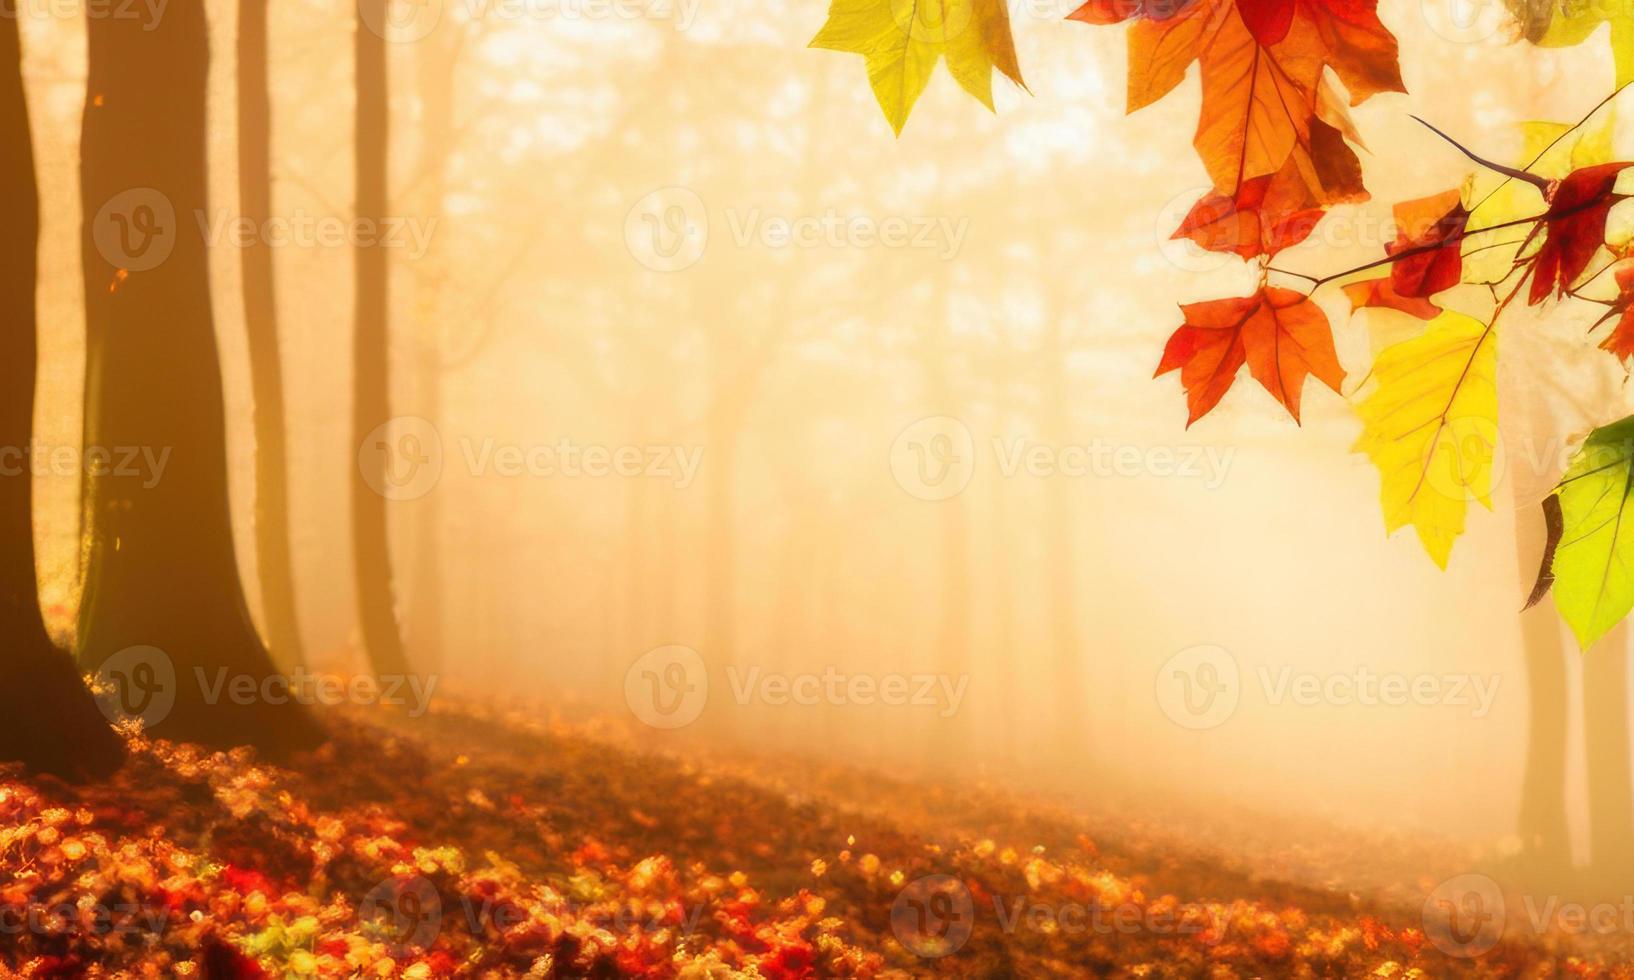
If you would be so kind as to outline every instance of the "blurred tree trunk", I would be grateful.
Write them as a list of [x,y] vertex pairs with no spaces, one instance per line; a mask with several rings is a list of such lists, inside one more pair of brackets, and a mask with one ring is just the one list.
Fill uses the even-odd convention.
[[[77,780],[105,776],[118,767],[124,756],[123,743],[113,732],[66,654],[53,646],[39,610],[32,519],[32,467],[25,465],[0,477],[0,635],[9,648],[0,654],[0,760],[21,762],[33,770]],[[0,199],[0,447],[31,447],[36,373],[38,194],[22,71],[17,0],[0,0],[0,183],[7,191]]]
[[[940,509],[940,622],[930,670],[954,678],[969,677],[972,667],[970,626],[971,589],[969,486],[951,498],[932,505]],[[953,302],[954,289],[950,270],[944,269],[937,278],[937,323],[925,335],[925,356],[929,373],[929,393],[933,413],[962,420],[965,406],[955,390],[948,366],[954,345]],[[960,715],[945,719],[946,730],[932,735],[930,758],[950,762],[965,759],[972,730],[967,713],[974,708],[968,701],[961,705]]]
[[[1018,759],[1018,731],[1023,713],[1018,687],[1022,672],[1012,668],[1015,663],[1017,619],[1015,610],[1012,527],[1008,492],[1010,488],[1007,483],[994,488],[991,501],[991,558],[995,640],[986,663],[998,682],[999,717],[989,722],[999,733],[1002,758],[1009,760]],[[1007,390],[1001,385],[998,402],[1002,404]],[[1003,415],[999,414],[999,431],[1004,432]],[[999,379],[1008,380],[1005,373]]]
[[206,243],[196,224],[208,214],[206,136],[208,33],[202,4],[174,4],[156,24],[120,17],[88,16],[88,87],[80,150],[87,330],[84,445],[94,448],[130,447],[166,455],[166,468],[144,479],[89,467],[85,480],[85,570],[78,639],[81,664],[94,670],[131,645],[157,646],[175,669],[175,704],[153,728],[158,736],[220,745],[255,744],[275,753],[316,743],[320,733],[300,705],[254,698],[245,703],[210,693],[217,681],[245,674],[260,686],[275,671],[246,607],[237,565],[229,510],[224,399],[211,306]]
[[[1073,512],[1070,482],[1059,473],[1045,480],[1044,541],[1048,619],[1055,667],[1052,673],[1057,697],[1057,731],[1075,746],[1083,743],[1087,728],[1083,715],[1086,702],[1076,612],[1077,590]],[[1065,446],[1071,430],[1068,402],[1067,351],[1060,319],[1053,317],[1042,359],[1048,371],[1043,388],[1043,414],[1049,438],[1056,447]]]
[[1589,851],[1593,877],[1608,884],[1623,881],[1634,869],[1634,774],[1631,770],[1627,670],[1629,627],[1624,621],[1584,654],[1583,686],[1585,742],[1589,805]]
[[[264,624],[271,653],[287,665],[306,663],[299,632],[290,537],[288,457],[282,371],[274,280],[274,259],[270,246],[257,235],[241,251],[244,306],[253,394],[256,441],[255,526],[258,577],[261,587]],[[263,0],[240,0],[238,7],[238,155],[241,216],[260,227],[271,217],[271,119],[268,61],[268,4]]]
[[[1549,599],[1519,616],[1529,693],[1528,741],[1518,829],[1527,859],[1548,875],[1570,867],[1570,842],[1566,815],[1567,681],[1564,645],[1553,600]],[[1536,576],[1542,559],[1545,531],[1540,508],[1528,507],[1516,511],[1516,541],[1520,575],[1523,585]]]
[[[450,25],[442,25],[415,45],[420,137],[419,179],[424,182],[422,214],[440,215],[447,192],[451,150],[456,139],[453,124],[455,74],[464,35]],[[444,662],[444,517],[441,494],[433,492],[414,502],[415,555],[411,578],[408,638],[415,662],[421,670],[434,670]],[[447,265],[429,251],[416,262],[416,366],[421,415],[441,431],[444,424],[444,354],[442,340],[444,306],[448,281]]]
[[[714,393],[707,421],[709,472],[707,479],[706,516],[706,578],[707,584],[705,633],[708,645],[707,656],[724,665],[736,665],[736,560],[734,483],[736,476],[736,459],[743,413],[740,394],[727,389],[736,379],[716,367]],[[741,712],[730,715],[734,725],[741,721]]]
[[[353,475],[351,494],[357,601],[362,638],[372,669],[380,675],[407,673],[406,657],[397,617],[390,552],[387,500],[373,488],[383,483],[364,474],[361,464]],[[387,216],[388,198],[389,95],[386,40],[369,26],[386,24],[385,0],[360,0],[355,27],[356,116],[355,179],[356,210],[359,221],[378,223]],[[389,256],[379,241],[361,243],[355,250],[355,300],[353,445],[362,446],[372,431],[390,420],[389,323]],[[371,453],[359,457],[386,466],[388,457]]]

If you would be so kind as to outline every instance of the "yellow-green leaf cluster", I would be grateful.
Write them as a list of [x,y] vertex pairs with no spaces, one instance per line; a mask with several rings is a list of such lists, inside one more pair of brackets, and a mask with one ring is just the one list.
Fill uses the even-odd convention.
[[1634,513],[1629,500],[1634,491],[1634,416],[1593,431],[1571,462],[1558,491],[1564,525],[1553,563],[1556,606],[1586,651],[1634,608]]
[[992,73],[995,68],[1018,85],[1023,84],[1004,0],[832,0],[827,22],[811,42],[812,47],[864,55],[871,86],[880,107],[898,135],[938,62],[945,59],[949,72],[966,91],[992,110]]

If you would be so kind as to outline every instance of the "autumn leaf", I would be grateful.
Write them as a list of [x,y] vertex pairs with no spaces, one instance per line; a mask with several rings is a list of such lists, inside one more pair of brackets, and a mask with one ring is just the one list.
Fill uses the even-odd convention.
[[1203,101],[1200,121],[1194,143],[1219,193],[1232,195],[1245,180],[1278,172],[1298,149],[1309,144],[1319,82],[1324,65],[1317,35],[1308,21],[1297,21],[1281,44],[1269,49],[1258,43],[1241,17],[1229,12],[1204,41],[1206,53],[1202,60]]
[[1634,163],[1613,162],[1577,170],[1562,180],[1550,198],[1549,207],[1534,236],[1540,233],[1544,236],[1534,262],[1530,303],[1535,305],[1547,299],[1552,291],[1563,296],[1587,269],[1594,255],[1605,242],[1607,221],[1612,207],[1627,196],[1616,193],[1617,182],[1622,172]]
[[1344,286],[1343,291],[1352,304],[1353,311],[1368,308],[1395,310],[1425,321],[1433,320],[1442,312],[1441,308],[1421,296],[1403,296],[1396,292],[1395,282],[1392,275],[1380,278],[1361,281]]
[[1559,495],[1553,494],[1544,500],[1542,505],[1545,527],[1545,547],[1540,569],[1536,582],[1522,611],[1532,609],[1543,601],[1553,587],[1555,581],[1554,566],[1555,557],[1564,532],[1564,522]]
[[1570,464],[1557,492],[1562,514],[1562,532],[1553,563],[1555,604],[1586,651],[1634,608],[1634,513],[1629,513],[1630,495],[1634,493],[1634,416],[1592,432]]
[[995,68],[1017,84],[1023,86],[1004,0],[833,0],[827,22],[811,42],[811,47],[863,54],[875,98],[895,131],[899,134],[939,60],[945,59],[950,73],[967,92],[992,109],[991,78]]
[[1375,95],[1388,92],[1405,93],[1399,62],[1399,42],[1378,18],[1376,0],[1304,0],[1301,10],[1312,20],[1326,52],[1325,60],[1349,91],[1352,105],[1358,105]]
[[[1577,124],[1532,121],[1520,125],[1524,148],[1514,164],[1550,181],[1559,181],[1574,171],[1613,161],[1613,121],[1609,114],[1597,121],[1586,120]],[[1526,220],[1545,211],[1548,203],[1541,190],[1532,183],[1482,169],[1474,176],[1471,199],[1478,202],[1472,209],[1469,228],[1489,228]],[[1463,258],[1465,282],[1498,283],[1513,275],[1518,262],[1535,257],[1538,241],[1527,234],[1524,227],[1514,227],[1490,234],[1470,234],[1464,239]]]
[[1163,21],[1170,20],[1192,8],[1198,0],[1089,0],[1068,15],[1070,19],[1096,25],[1114,25],[1136,18],[1152,21]]
[[1619,295],[1611,304],[1610,310],[1596,327],[1612,319],[1618,320],[1614,329],[1600,345],[1601,349],[1611,352],[1626,364],[1634,355],[1634,261],[1625,261],[1619,264],[1615,272],[1615,278],[1619,288]]
[[1246,260],[1263,255],[1272,255],[1298,244],[1310,235],[1325,213],[1291,167],[1276,175],[1261,177],[1245,182],[1233,196],[1211,192],[1195,205],[1174,235],[1174,239],[1189,239],[1206,250],[1233,253]]
[[1529,2],[1525,0],[1508,0],[1508,4],[1520,25],[1522,36],[1539,47],[1565,47],[1578,45],[1593,35],[1601,24],[1609,22],[1611,42],[1616,68],[1616,83],[1620,87],[1634,81],[1634,10],[1619,4],[1587,3]]
[[1467,503],[1472,498],[1491,508],[1492,468],[1497,438],[1496,334],[1490,326],[1464,314],[1447,311],[1431,322],[1422,336],[1389,347],[1378,356],[1373,369],[1377,390],[1357,408],[1365,428],[1353,451],[1367,454],[1381,473],[1381,499],[1388,534],[1413,525],[1426,550],[1439,566],[1445,569],[1455,540],[1464,531]]
[[1234,382],[1242,366],[1247,363],[1251,374],[1299,420],[1304,379],[1311,374],[1338,393],[1346,374],[1338,363],[1329,323],[1319,307],[1303,293],[1268,286],[1251,296],[1212,301],[1182,306],[1185,322],[1169,340],[1156,377],[1178,370],[1187,393],[1191,425],[1213,410]]
[[1277,44],[1286,37],[1291,27],[1297,4],[1295,0],[1237,0],[1236,6],[1244,23],[1258,44],[1267,47]]
[[[1173,16],[1162,18],[1143,17],[1131,25],[1128,34],[1128,74],[1126,111],[1132,113],[1161,99],[1181,83],[1190,67],[1198,59],[1203,38],[1217,22],[1230,15],[1230,6],[1214,0],[1203,0],[1188,5]],[[1069,18],[1090,23],[1104,23],[1093,19],[1095,6],[1092,2],[1076,10]]]
[[1458,285],[1462,277],[1463,266],[1462,245],[1470,215],[1463,203],[1460,190],[1453,190],[1431,197],[1397,204],[1394,209],[1398,237],[1385,248],[1390,256],[1402,256],[1393,266],[1392,278],[1395,294],[1404,297],[1429,297]]

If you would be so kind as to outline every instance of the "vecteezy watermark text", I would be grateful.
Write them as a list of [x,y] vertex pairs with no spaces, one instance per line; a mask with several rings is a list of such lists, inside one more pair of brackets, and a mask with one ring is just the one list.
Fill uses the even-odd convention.
[[44,476],[88,476],[138,480],[142,489],[151,489],[158,485],[169,463],[172,451],[171,447],[156,448],[145,446],[50,446],[36,444],[25,447],[9,446],[0,447],[0,477]]
[[123,648],[98,666],[91,687],[105,716],[113,722],[139,721],[145,729],[159,725],[171,714],[186,682],[193,683],[193,699],[208,705],[297,704],[306,706],[377,705],[406,708],[409,717],[421,717],[428,709],[439,679],[437,674],[361,674],[348,677],[299,669],[287,673],[251,674],[220,667],[193,666],[187,673],[179,673],[173,660],[164,650],[148,644]]

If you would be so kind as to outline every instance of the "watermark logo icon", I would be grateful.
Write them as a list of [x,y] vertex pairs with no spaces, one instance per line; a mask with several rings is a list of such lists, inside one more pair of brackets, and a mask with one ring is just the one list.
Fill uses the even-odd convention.
[[[1200,274],[1222,269],[1233,261],[1233,255],[1228,252],[1205,249],[1190,237],[1178,236],[1176,232],[1202,201],[1213,196],[1214,192],[1211,187],[1198,187],[1178,195],[1166,202],[1157,214],[1153,232],[1158,249],[1167,262],[1181,271]],[[1225,207],[1217,202],[1212,209],[1215,220],[1242,220],[1226,211]]]
[[148,271],[161,265],[172,253],[178,237],[178,225],[174,207],[167,196],[154,188],[142,187],[124,191],[109,199],[98,211],[93,220],[92,237],[99,254],[114,267],[134,273]]
[[1438,949],[1450,956],[1461,958],[1476,958],[1491,950],[1502,938],[1506,924],[1506,910],[1503,892],[1495,880],[1482,874],[1463,874],[1444,881],[1431,892],[1422,909],[1423,932]]
[[435,887],[425,877],[391,878],[374,887],[358,905],[359,922],[372,923],[394,955],[429,948],[435,941],[440,931],[442,919],[442,904]]
[[95,686],[99,706],[109,721],[116,724],[133,720],[140,721],[144,728],[150,728],[162,722],[171,712],[177,696],[178,683],[173,661],[161,648],[147,645],[137,645],[120,650],[103,662],[96,673]]
[[424,39],[439,25],[443,14],[443,0],[358,0],[358,10],[363,24],[375,35],[393,43],[411,43]]
[[1421,10],[1432,33],[1449,41],[1465,44],[1481,43],[1498,35],[1513,21],[1502,0],[1421,0]]
[[974,475],[976,459],[974,438],[969,428],[959,419],[945,416],[937,416],[919,420],[902,431],[893,444],[890,453],[890,464],[893,476],[900,487],[915,498],[930,502],[944,501],[963,493]]
[[1195,646],[1179,652],[1160,667],[1156,680],[1156,695],[1160,708],[1176,725],[1193,730],[1205,730],[1219,727],[1233,715],[1241,699],[1241,678],[1239,666],[1230,652],[1218,646]]
[[901,944],[916,955],[928,959],[944,957],[958,952],[971,937],[975,920],[974,900],[969,889],[960,879],[950,875],[933,875],[916,879],[901,890],[892,906],[891,921],[893,933]]
[[630,254],[646,268],[660,272],[679,272],[696,264],[704,255],[709,240],[709,217],[703,201],[694,191],[683,187],[669,187],[653,191],[637,202],[627,215],[625,225],[625,241]]
[[423,497],[436,487],[443,471],[443,449],[440,435],[436,427],[426,419],[412,416],[398,416],[371,430],[358,449],[358,466],[363,479],[374,492],[392,501],[407,501]]
[[1434,491],[1449,500],[1461,503],[1477,498],[1475,491],[1478,487],[1488,497],[1508,474],[1508,459],[1505,443],[1495,420],[1474,415],[1450,417],[1425,445],[1420,461],[1424,482]]
[[647,652],[630,666],[625,675],[625,696],[628,705],[637,718],[651,727],[667,730],[682,728],[696,721],[707,703],[709,683],[706,665],[696,650],[682,645],[667,645]]

